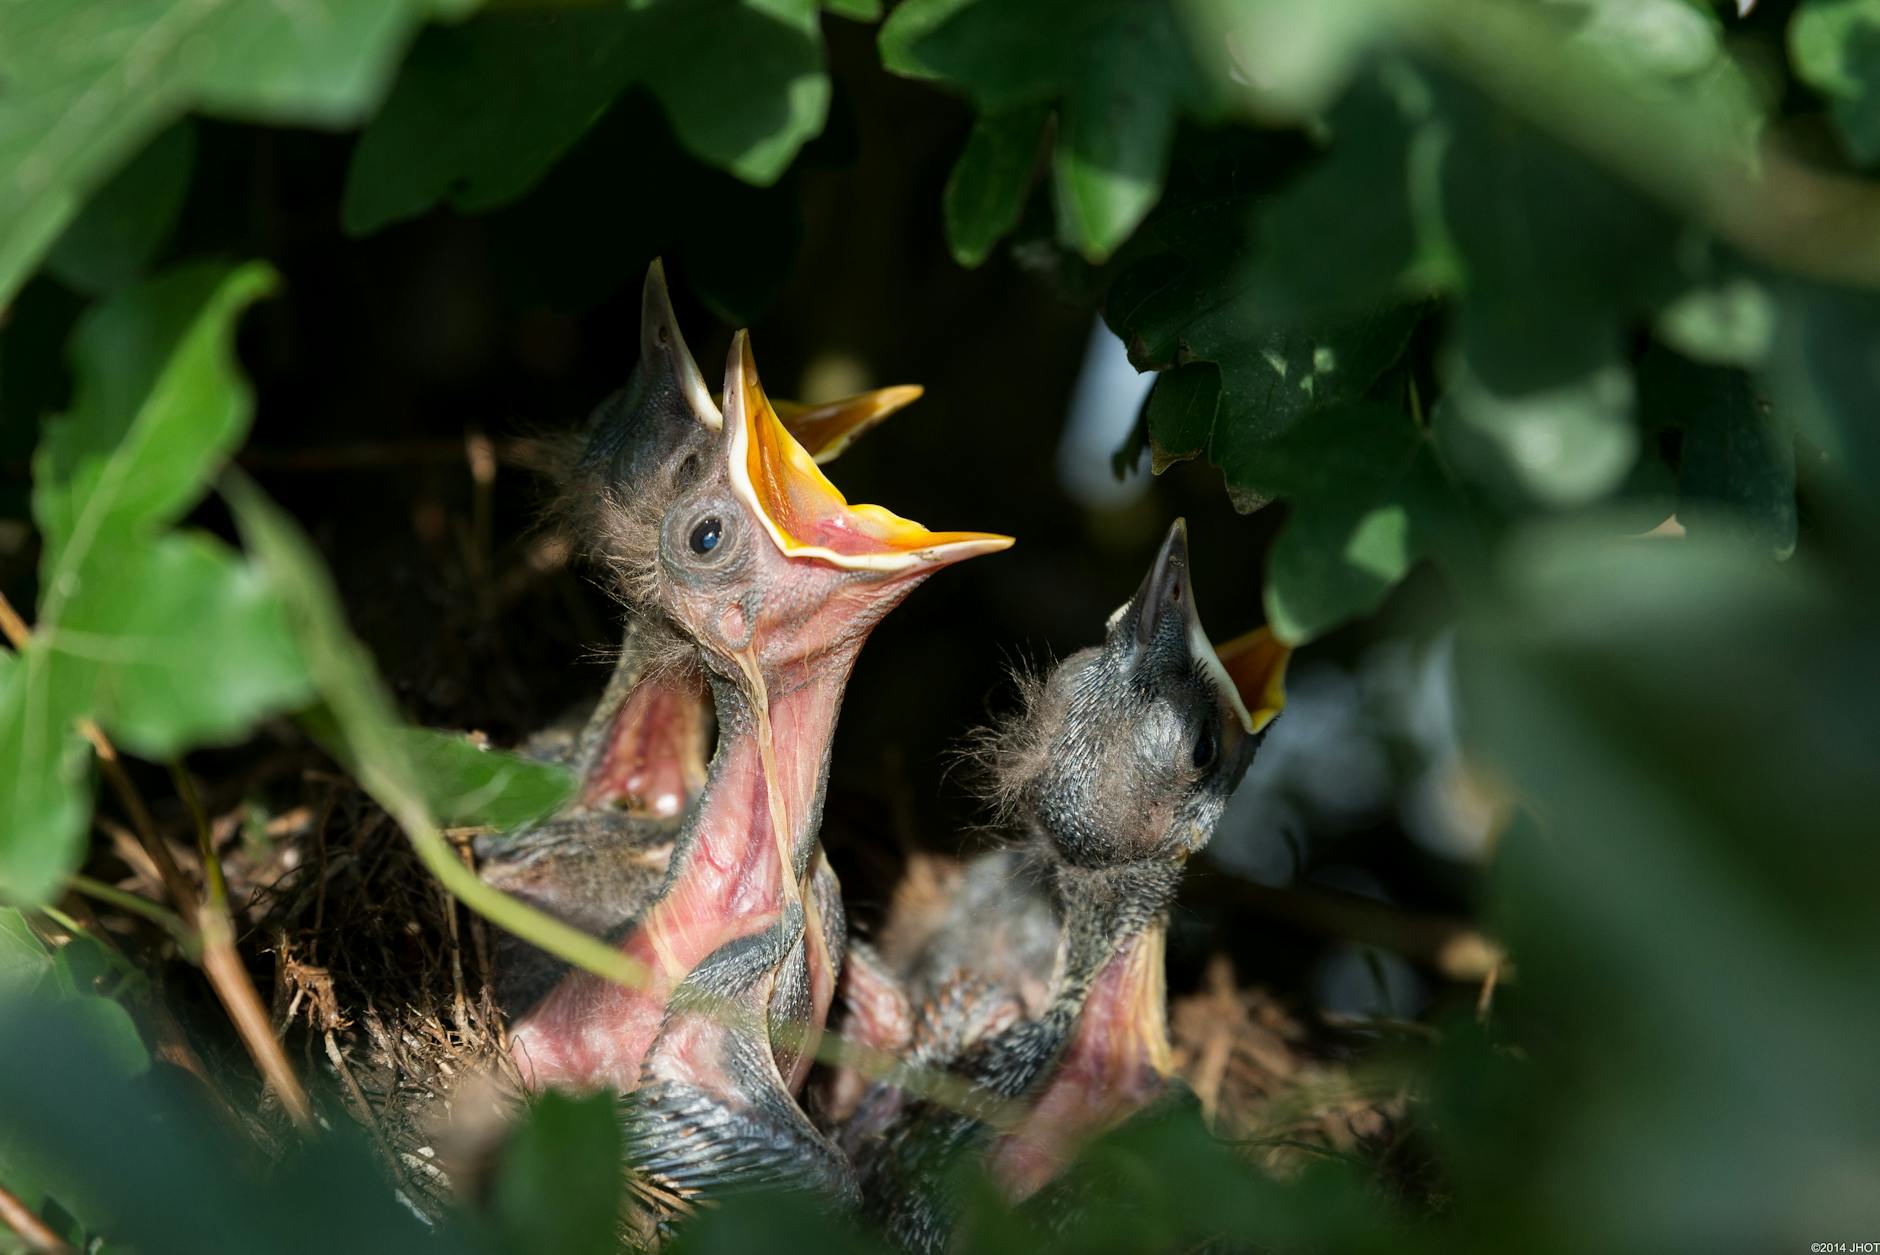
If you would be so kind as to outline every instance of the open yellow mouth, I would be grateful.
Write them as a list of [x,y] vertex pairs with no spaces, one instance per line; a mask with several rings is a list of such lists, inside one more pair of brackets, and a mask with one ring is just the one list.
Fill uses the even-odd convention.
[[731,478],[735,492],[757,515],[781,552],[792,558],[814,558],[845,569],[894,572],[948,563],[1010,547],[1012,537],[980,532],[936,532],[875,505],[850,505],[780,419],[758,380],[747,332],[739,331],[733,340],[724,392],[725,419],[729,426]]
[[1245,726],[1250,733],[1260,732],[1285,708],[1285,675],[1292,648],[1279,640],[1268,627],[1263,626],[1218,647],[1215,653],[1245,708]]

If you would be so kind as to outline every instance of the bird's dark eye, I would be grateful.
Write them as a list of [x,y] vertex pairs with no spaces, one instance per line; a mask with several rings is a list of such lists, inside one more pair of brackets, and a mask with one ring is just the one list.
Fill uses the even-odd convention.
[[1193,765],[1196,770],[1203,770],[1213,763],[1216,753],[1216,741],[1212,728],[1204,727],[1200,732],[1193,747],[1192,758]]
[[722,540],[723,532],[722,522],[717,516],[711,516],[702,520],[695,525],[689,537],[689,545],[693,552],[699,555],[707,555],[716,549]]

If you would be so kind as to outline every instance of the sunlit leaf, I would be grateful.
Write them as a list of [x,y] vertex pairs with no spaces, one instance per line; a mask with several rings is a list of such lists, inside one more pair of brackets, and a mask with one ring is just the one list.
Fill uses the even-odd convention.
[[273,286],[266,267],[187,267],[122,292],[81,320],[72,349],[78,384],[71,411],[48,424],[35,463],[34,512],[44,537],[41,590],[32,639],[0,681],[0,772],[14,798],[13,818],[0,833],[0,894],[28,904],[42,901],[78,862],[89,803],[89,751],[76,725],[93,718],[129,751],[163,757],[200,742],[234,739],[265,714],[303,704],[311,692],[273,588],[223,543],[207,536],[162,531],[195,503],[247,428],[252,402],[232,356],[233,327],[242,309]]
[[408,729],[405,736],[413,767],[422,779],[433,812],[445,823],[511,829],[553,812],[572,795],[576,782],[571,772],[559,765],[478,746],[465,737],[426,729]]
[[475,0],[302,0],[294,5],[253,4],[232,0],[98,0],[75,6],[63,0],[16,0],[0,7],[0,130],[0,303],[7,301],[77,213],[86,197],[145,142],[193,107],[228,116],[332,126],[354,123],[375,104],[396,55],[411,30],[430,13],[462,12]]

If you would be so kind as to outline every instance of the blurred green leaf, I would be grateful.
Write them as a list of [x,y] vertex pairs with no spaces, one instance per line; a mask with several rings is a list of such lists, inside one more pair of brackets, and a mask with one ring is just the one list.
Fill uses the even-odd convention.
[[1741,371],[1702,365],[1663,351],[1652,351],[1640,364],[1641,404],[1656,422],[1672,424],[1683,430],[1679,460],[1677,516],[1693,536],[1737,534],[1769,551],[1786,557],[1796,545],[1795,457],[1792,432]]
[[512,829],[557,810],[573,793],[577,782],[572,773],[562,766],[478,746],[464,736],[427,729],[405,729],[405,739],[412,766],[421,779],[431,809],[443,823]]
[[1428,433],[1406,415],[1378,405],[1366,404],[1328,411],[1261,448],[1245,473],[1257,492],[1292,502],[1289,515],[1269,558],[1265,602],[1269,622],[1282,640],[1304,642],[1356,615],[1372,612],[1415,563],[1426,558],[1442,561],[1451,573],[1468,581],[1485,560],[1488,529],[1478,508],[1457,482]]
[[829,92],[814,0],[666,0],[659,4],[540,13],[493,13],[455,27],[428,31],[415,45],[385,107],[363,133],[349,169],[342,213],[347,231],[362,235],[445,202],[460,211],[477,213],[512,201],[537,183],[629,86],[642,85],[658,99],[678,138],[697,157],[755,185],[771,185],[825,122]]
[[577,1098],[549,1091],[532,1102],[527,1116],[506,1143],[490,1196],[488,1211],[505,1250],[604,1255],[617,1251],[625,1177],[617,1098],[609,1091]]
[[125,290],[83,318],[72,342],[78,386],[69,414],[48,423],[35,463],[34,512],[44,538],[40,603],[31,641],[0,681],[0,777],[14,783],[14,819],[0,833],[0,894],[27,904],[43,901],[79,862],[88,803],[89,750],[74,728],[80,718],[95,718],[126,750],[164,758],[194,743],[232,739],[266,714],[305,702],[310,689],[274,592],[260,574],[213,537],[162,531],[193,505],[247,428],[252,401],[231,357],[234,322],[244,307],[272,288],[272,272],[258,265],[240,268],[188,267]]
[[984,261],[996,243],[1019,223],[1032,182],[1042,135],[1050,114],[1039,105],[978,117],[966,146],[954,167],[945,189],[944,208],[947,237],[954,259],[971,269]]
[[394,59],[410,31],[430,13],[461,13],[475,0],[303,0],[292,6],[213,0],[99,0],[76,6],[64,0],[16,0],[0,10],[0,180],[0,304],[9,299],[79,211],[82,204],[137,148],[192,108],[241,118],[331,126],[354,124],[375,104]]
[[[1531,803],[1538,821],[1509,834],[1495,879],[1494,914],[1520,965],[1522,990],[1511,1025],[1542,1048],[1520,1067],[1492,1067],[1468,1050],[1445,1063],[1439,1090],[1444,1140],[1456,1149],[1457,1196],[1474,1204],[1480,1233],[1522,1223],[1558,1251],[1649,1247],[1661,1241],[1747,1249],[1793,1248],[1821,1229],[1864,1231],[1880,1221],[1874,1194],[1853,1182],[1880,1158],[1880,1096],[1865,1049],[1880,1022],[1866,989],[1880,931],[1867,891],[1880,871],[1880,847],[1871,840],[1871,759],[1880,748],[1880,654],[1871,635],[1872,589],[1828,574],[1802,558],[1784,564],[1729,539],[1613,544],[1608,526],[1581,526],[1529,535],[1501,563],[1510,595],[1499,613],[1479,618],[1459,657],[1471,745]],[[1471,1103],[1463,1093],[1491,1084],[1491,1098]]]
[[891,12],[879,36],[883,63],[896,73],[941,81],[966,95],[982,113],[996,117],[1026,108],[1053,108],[1058,121],[1051,159],[1059,238],[1095,263],[1106,259],[1128,238],[1159,198],[1179,118],[1213,118],[1219,106],[1208,79],[1198,70],[1173,9],[1161,0],[1043,0],[1022,6],[990,0],[906,0]]
[[218,1118],[191,1077],[170,1068],[127,1073],[111,1027],[81,1004],[114,1005],[96,998],[76,1001],[8,1000],[0,1009],[0,1109],[4,1109],[7,1164],[27,1163],[38,1181],[93,1232],[148,1255],[244,1255],[257,1251],[312,1255],[341,1249],[373,1255],[424,1250],[449,1254],[470,1249],[453,1227],[422,1225],[383,1179],[362,1136],[340,1132],[294,1148],[275,1165]]
[[1787,291],[1766,378],[1780,412],[1792,419],[1796,430],[1826,455],[1809,469],[1825,489],[1823,502],[1870,544],[1880,533],[1880,494],[1872,489],[1880,479],[1880,424],[1874,423],[1875,399],[1880,393],[1880,301],[1868,295],[1794,284]]
[[195,161],[195,129],[186,118],[162,132],[88,200],[82,212],[67,226],[50,255],[48,267],[61,281],[93,295],[121,286],[141,273],[169,236],[182,209]]
[[857,21],[878,21],[882,14],[882,0],[823,0],[823,7],[828,12]]
[[1634,419],[1635,391],[1631,370],[1617,355],[1589,367],[1582,375],[1518,392],[1501,392],[1489,384],[1471,352],[1476,346],[1469,340],[1452,365],[1448,389],[1432,420],[1449,461],[1514,512],[1528,506],[1550,509],[1584,506],[1606,499],[1624,483],[1640,452],[1640,435]]
[[1828,98],[1831,111],[1851,156],[1863,166],[1880,161],[1880,4],[1872,0],[1804,0],[1791,20],[1789,31],[1789,52],[1798,77]]
[[795,1193],[754,1191],[725,1197],[687,1219],[667,1249],[674,1255],[736,1255],[781,1247],[827,1255],[881,1255],[889,1248],[862,1235],[817,1200]]

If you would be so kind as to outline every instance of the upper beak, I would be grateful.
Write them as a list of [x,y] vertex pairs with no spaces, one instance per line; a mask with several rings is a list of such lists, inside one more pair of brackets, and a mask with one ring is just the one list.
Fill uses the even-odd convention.
[[1291,651],[1264,627],[1239,637],[1217,652],[1201,624],[1192,587],[1185,519],[1175,520],[1142,587],[1121,614],[1136,606],[1135,636],[1138,649],[1148,648],[1165,616],[1180,613],[1189,655],[1212,675],[1222,695],[1248,734],[1257,733],[1271,723],[1284,707],[1284,673]]
[[[655,258],[649,267],[643,288],[641,328],[641,361],[679,392],[699,422],[712,431],[720,430],[723,420],[719,402],[708,388],[685,341],[672,304],[662,259]],[[792,434],[819,464],[831,461],[874,426],[919,398],[924,390],[919,385],[896,385],[813,406],[779,399],[773,406]]]
[[683,337],[671,300],[662,260],[655,257],[648,269],[643,287],[640,356],[642,368],[675,389],[701,424],[715,432],[723,424],[720,411]]
[[1011,537],[981,532],[935,532],[875,505],[850,505],[780,419],[758,381],[747,332],[739,330],[731,345],[724,394],[728,454],[733,489],[761,522],[781,552],[788,557],[813,558],[846,569],[893,573],[933,567],[1008,548],[1013,542]]

